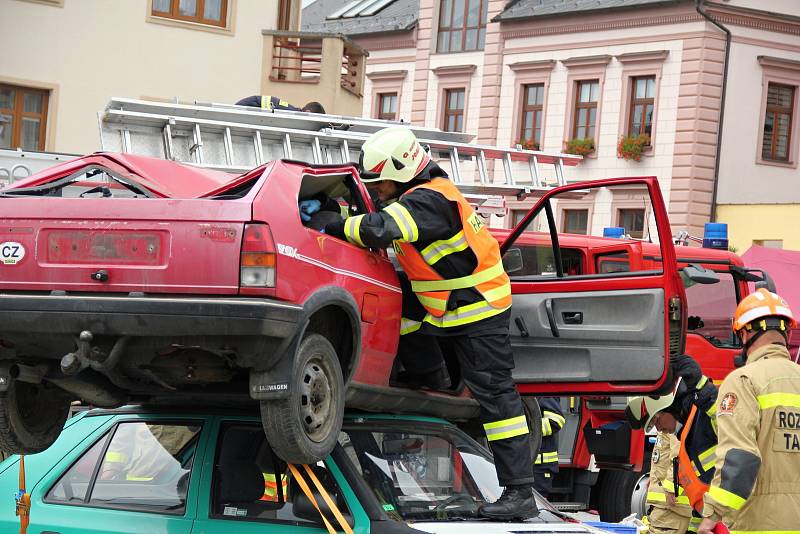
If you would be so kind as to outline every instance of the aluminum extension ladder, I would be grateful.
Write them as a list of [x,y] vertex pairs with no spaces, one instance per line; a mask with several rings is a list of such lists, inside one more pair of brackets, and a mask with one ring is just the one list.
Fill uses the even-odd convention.
[[[208,103],[196,103],[191,105],[113,98],[99,116],[101,150],[141,154],[230,172],[241,173],[274,159],[294,159],[316,164],[332,164],[357,161],[360,147],[370,134],[391,125],[404,125],[410,127],[422,144],[429,147],[432,155],[440,161],[464,194],[472,196],[526,198],[539,195],[551,187],[543,180],[539,165],[546,164],[554,165],[556,185],[565,185],[563,166],[575,166],[582,160],[581,156],[471,144],[471,134],[447,132],[400,122],[276,110],[265,110],[242,106]],[[503,181],[492,180],[491,160],[501,160]],[[518,179],[514,173],[514,166],[528,168],[526,180]],[[467,165],[470,161],[474,176],[468,177]]]

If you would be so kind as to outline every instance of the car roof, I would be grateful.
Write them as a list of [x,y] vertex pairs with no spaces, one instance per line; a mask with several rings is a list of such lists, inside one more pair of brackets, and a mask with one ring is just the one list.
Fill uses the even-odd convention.
[[25,179],[14,182],[14,188],[29,187],[47,183],[56,178],[67,176],[90,165],[99,165],[114,171],[130,173],[139,179],[135,180],[160,196],[171,198],[197,198],[207,191],[217,189],[233,180],[236,176],[225,172],[202,168],[163,159],[125,153],[103,152],[96,152],[45,169]]

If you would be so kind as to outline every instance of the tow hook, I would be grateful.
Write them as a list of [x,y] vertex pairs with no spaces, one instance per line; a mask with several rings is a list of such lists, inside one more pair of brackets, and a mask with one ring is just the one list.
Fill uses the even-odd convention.
[[79,335],[77,342],[77,349],[73,352],[71,352],[62,357],[60,364],[61,370],[64,374],[69,376],[77,373],[89,365],[88,359],[91,351],[91,343],[93,339],[93,334],[89,331],[82,331]]

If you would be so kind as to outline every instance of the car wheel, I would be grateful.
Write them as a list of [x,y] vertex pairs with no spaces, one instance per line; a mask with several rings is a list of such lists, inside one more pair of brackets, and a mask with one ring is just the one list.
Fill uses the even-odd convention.
[[326,457],[334,448],[341,428],[344,410],[344,388],[342,371],[334,348],[330,342],[320,334],[311,333],[303,339],[297,352],[293,376],[289,386],[289,397],[282,399],[260,401],[261,416],[267,439],[276,454],[286,462],[299,464],[314,463]]
[[[634,496],[641,501],[642,508],[646,497],[647,486],[641,487],[642,482],[646,483],[649,476],[649,462],[644,472],[640,471],[616,470],[606,470],[603,474],[599,487],[598,506],[601,521],[608,522],[617,522],[628,516],[633,512],[639,513],[639,509],[632,509]],[[643,491],[644,497],[640,495]]]
[[34,454],[45,450],[56,441],[68,416],[70,405],[70,397],[60,389],[45,383],[34,384],[12,380],[5,392],[0,393],[0,449],[11,454]]

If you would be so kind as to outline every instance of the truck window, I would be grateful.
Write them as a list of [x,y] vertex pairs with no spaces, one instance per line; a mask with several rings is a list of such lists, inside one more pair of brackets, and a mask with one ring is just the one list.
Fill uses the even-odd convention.
[[689,332],[701,335],[714,345],[721,346],[739,345],[731,329],[731,323],[733,315],[738,303],[736,282],[730,272],[717,272],[721,282],[714,284],[697,284],[689,280],[681,271],[681,278],[685,286],[689,318],[688,323]]
[[[543,236],[547,244],[529,244],[518,240],[513,248],[520,250],[522,261],[522,268],[511,273],[511,277],[534,276],[556,276],[554,253],[548,236]],[[580,250],[561,247],[561,261],[563,272],[572,275],[583,274],[583,255]]]
[[630,265],[630,260],[628,252],[619,252],[614,253],[598,255],[596,259],[596,268],[598,273],[604,274],[622,272],[628,272],[631,270]]

